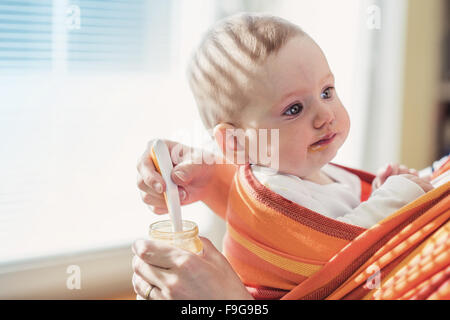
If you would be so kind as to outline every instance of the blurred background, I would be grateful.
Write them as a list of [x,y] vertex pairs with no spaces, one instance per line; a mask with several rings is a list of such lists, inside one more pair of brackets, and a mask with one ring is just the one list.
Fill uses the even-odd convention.
[[[349,137],[334,162],[372,171],[389,161],[402,163],[417,169],[423,168],[450,151],[450,4],[444,0],[341,0],[138,0],[118,1],[62,0],[0,1],[0,299],[134,299],[131,281],[131,243],[138,238],[146,238],[149,223],[163,218],[153,214],[142,202],[136,184],[136,163],[151,138],[162,137],[198,146],[209,145],[184,75],[187,59],[205,31],[218,19],[242,11],[271,13],[287,19],[299,25],[316,40],[325,53],[336,78],[336,88],[350,115],[352,124]],[[219,249],[224,230],[223,222],[200,203],[183,208],[184,218],[198,222],[201,235],[210,237]],[[81,277],[79,289],[68,285],[74,269]]]

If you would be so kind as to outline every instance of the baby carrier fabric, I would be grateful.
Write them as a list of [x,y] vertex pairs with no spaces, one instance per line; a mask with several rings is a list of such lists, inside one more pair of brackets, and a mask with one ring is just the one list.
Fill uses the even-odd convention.
[[[366,229],[337,221],[310,210],[282,197],[261,184],[252,173],[250,165],[246,165],[239,168],[231,186],[226,217],[227,223],[227,232],[224,242],[224,251],[225,255],[239,275],[251,294],[257,299],[271,299],[280,298],[323,267],[335,254]],[[374,177],[371,173],[340,166],[361,178],[361,200],[365,201],[369,196],[371,191],[371,183]]]
[[[404,290],[394,295],[386,288],[396,287],[400,273],[405,267],[410,272],[416,272],[419,256],[434,261],[435,257],[439,257],[440,264],[434,263],[432,268],[425,273],[420,273],[418,277],[423,282],[429,281],[430,285],[422,285],[428,289],[426,297],[432,296],[436,291],[429,289],[432,283],[434,288],[448,281],[448,258],[439,256],[439,252],[445,249],[449,252],[448,242],[449,188],[448,183],[426,194],[369,229],[367,229],[337,221],[310,210],[288,200],[268,189],[255,178],[249,165],[239,167],[230,188],[226,215],[227,233],[224,240],[224,253],[241,279],[255,299],[332,299],[391,298],[406,294]],[[361,181],[361,201],[368,200],[374,175],[360,170],[338,166],[358,176]],[[429,245],[436,243],[438,248],[429,255]],[[407,240],[412,236],[416,241]],[[432,281],[433,276],[440,278]]]

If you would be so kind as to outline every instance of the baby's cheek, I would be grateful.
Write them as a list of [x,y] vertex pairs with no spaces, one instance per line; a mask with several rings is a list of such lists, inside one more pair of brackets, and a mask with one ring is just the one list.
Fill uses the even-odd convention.
[[347,133],[348,133],[351,125],[350,118],[348,113],[346,109],[342,106],[341,109],[342,109],[341,116],[341,122],[344,128],[343,129],[344,132]]
[[289,172],[293,170],[298,170],[299,166],[303,164],[306,158],[307,146],[304,141],[308,141],[304,131],[300,137],[298,131],[299,130],[279,130],[279,157],[280,169]]
[[302,148],[298,148],[298,146],[292,146],[286,150],[281,154],[284,161],[280,161],[280,163],[282,163],[289,167],[290,171],[294,170],[296,171],[298,170],[304,165],[305,161],[306,152]]

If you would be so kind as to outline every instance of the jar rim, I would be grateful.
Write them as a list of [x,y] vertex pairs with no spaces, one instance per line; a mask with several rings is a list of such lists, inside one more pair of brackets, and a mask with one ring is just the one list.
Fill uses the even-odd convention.
[[164,238],[168,239],[179,238],[186,238],[193,237],[198,235],[198,227],[196,223],[192,221],[186,220],[182,220],[183,230],[178,232],[172,232],[172,220],[163,220],[161,221],[157,221],[153,223],[149,226],[149,232],[151,236],[158,238]]

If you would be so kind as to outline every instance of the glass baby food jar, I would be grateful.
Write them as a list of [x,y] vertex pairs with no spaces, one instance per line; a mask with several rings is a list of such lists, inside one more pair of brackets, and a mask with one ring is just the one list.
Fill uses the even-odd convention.
[[199,231],[196,223],[190,221],[184,220],[182,221],[183,231],[179,232],[173,232],[172,223],[169,219],[164,221],[159,221],[151,224],[150,226],[149,235],[151,239],[165,242],[166,243],[197,254],[202,254],[202,243],[198,236]]

